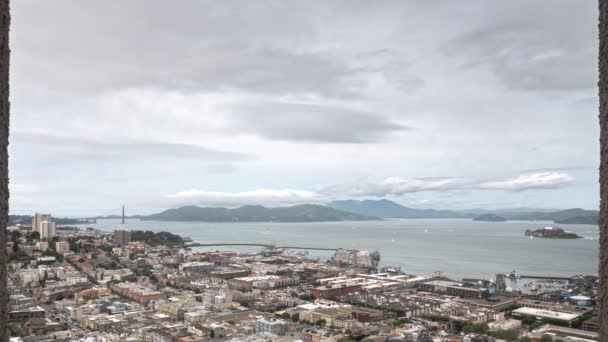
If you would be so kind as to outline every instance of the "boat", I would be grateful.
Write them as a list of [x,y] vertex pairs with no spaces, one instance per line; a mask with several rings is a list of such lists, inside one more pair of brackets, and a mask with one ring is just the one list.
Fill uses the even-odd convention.
[[509,275],[508,277],[511,279],[520,279],[521,277],[514,269]]

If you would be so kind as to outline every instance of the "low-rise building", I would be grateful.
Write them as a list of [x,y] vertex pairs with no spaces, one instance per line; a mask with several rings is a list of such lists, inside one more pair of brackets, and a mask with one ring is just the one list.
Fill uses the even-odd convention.
[[165,298],[165,295],[160,292],[153,290],[143,286],[136,283],[120,283],[116,284],[112,284],[111,289],[121,295],[127,297],[140,303],[146,305],[151,301]]
[[278,319],[260,319],[255,322],[255,332],[258,334],[269,334],[281,336],[285,334],[287,330],[288,324],[286,321]]
[[584,321],[581,326],[582,330],[593,332],[598,332],[599,330],[599,318],[600,317],[596,316]]
[[55,249],[58,254],[65,254],[70,252],[70,246],[69,242],[65,241],[57,241],[55,245]]
[[473,287],[465,286],[461,283],[451,281],[439,280],[436,280],[428,282],[422,284],[421,287],[424,291],[432,292],[468,298],[486,298],[489,296],[489,292],[487,288],[477,287]]
[[361,291],[361,284],[334,284],[332,285],[326,285],[317,287],[312,289],[311,292],[315,297],[317,299],[328,299],[346,295],[356,292]]
[[539,320],[547,319],[554,320],[562,321],[570,325],[582,315],[579,313],[569,313],[547,310],[531,308],[525,307],[521,307],[511,312],[514,317],[533,317]]

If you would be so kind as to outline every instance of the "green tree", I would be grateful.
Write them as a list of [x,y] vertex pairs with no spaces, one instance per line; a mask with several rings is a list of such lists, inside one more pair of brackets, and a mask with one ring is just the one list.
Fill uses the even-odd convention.
[[466,334],[474,333],[477,334],[486,334],[489,330],[489,328],[487,324],[482,324],[484,323],[478,324],[470,324],[468,323],[463,326],[462,331]]
[[547,334],[543,334],[540,339],[540,342],[548,342],[553,341],[553,340],[552,336]]
[[499,330],[487,333],[492,337],[499,339],[509,341],[516,341],[518,338],[519,334],[518,330],[513,329],[511,330]]
[[30,242],[33,242],[35,240],[40,240],[40,233],[36,231],[32,231],[34,232],[30,232],[26,235],[26,239]]

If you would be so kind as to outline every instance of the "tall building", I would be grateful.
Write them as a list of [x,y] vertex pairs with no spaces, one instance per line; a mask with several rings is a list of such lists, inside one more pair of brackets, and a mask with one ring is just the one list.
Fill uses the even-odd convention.
[[54,237],[56,236],[56,226],[55,222],[45,220],[45,221],[40,222],[39,226],[40,228],[39,232],[40,234],[40,238],[43,239],[50,240]]
[[122,246],[128,245],[129,244],[131,240],[130,231],[124,228],[119,228],[114,231],[114,241],[115,245]]
[[125,220],[125,207],[123,204],[122,209],[122,226],[118,228],[114,231],[114,241],[115,245],[120,246],[124,246],[129,244],[131,240],[130,231],[124,228]]
[[506,284],[506,275],[501,273],[496,275],[496,291],[497,293],[501,293],[505,292],[507,287]]
[[33,216],[32,221],[32,232],[37,232],[41,234],[40,225],[43,221],[52,221],[52,216],[49,214],[41,214],[37,213]]

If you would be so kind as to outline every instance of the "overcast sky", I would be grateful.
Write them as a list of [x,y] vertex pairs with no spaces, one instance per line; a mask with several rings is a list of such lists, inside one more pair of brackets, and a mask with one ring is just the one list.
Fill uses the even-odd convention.
[[56,215],[116,214],[122,202],[136,215],[185,204],[235,206],[244,204],[281,205],[326,202],[333,199],[388,198],[411,207],[452,209],[530,207],[555,208],[581,207],[595,210],[598,206],[597,11],[594,1],[454,1],[345,1],[196,1],[136,0],[113,1],[21,0],[12,2],[11,137],[11,213],[51,212]]

